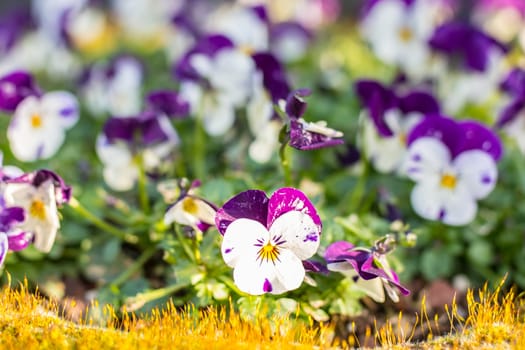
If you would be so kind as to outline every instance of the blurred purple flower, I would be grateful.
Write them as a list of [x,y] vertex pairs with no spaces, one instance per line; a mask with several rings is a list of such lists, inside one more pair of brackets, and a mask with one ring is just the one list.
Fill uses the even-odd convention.
[[15,71],[0,78],[0,110],[10,112],[14,112],[20,102],[29,96],[40,96],[41,92],[36,83],[33,77],[29,72],[21,71]]

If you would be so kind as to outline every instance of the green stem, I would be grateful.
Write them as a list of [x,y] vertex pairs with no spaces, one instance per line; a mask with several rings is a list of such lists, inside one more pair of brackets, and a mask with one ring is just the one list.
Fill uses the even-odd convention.
[[279,154],[281,162],[281,166],[283,171],[284,176],[284,180],[285,186],[289,187],[293,185],[293,182],[291,168],[291,163],[288,157],[287,150],[287,143],[282,143],[280,148],[279,150]]
[[144,214],[149,214],[150,208],[147,190],[147,178],[145,169],[144,164],[143,154],[140,154],[138,157],[139,172],[138,183],[139,200],[141,208]]
[[360,205],[364,195],[365,195],[369,168],[367,162],[364,162],[362,171],[354,188],[350,193],[351,193],[348,203],[349,203],[348,207],[350,212],[352,213],[357,211],[357,209]]
[[192,262],[196,262],[196,256],[195,256],[193,251],[187,243],[186,239],[182,234],[180,230],[180,225],[176,224],[175,223],[175,228],[174,230],[177,237],[181,245],[187,256]]
[[142,253],[129,267],[113,280],[110,287],[112,288],[116,288],[125,282],[136,272],[153,256],[156,251],[156,247],[151,247],[142,252]]
[[136,310],[140,308],[147,303],[167,296],[185,288],[189,285],[187,284],[175,284],[143,293],[139,293],[135,296],[127,299],[125,303],[126,305],[126,311],[132,311]]
[[130,243],[137,243],[139,238],[129,233],[125,232],[114,226],[106,222],[95,215],[81,204],[76,198],[72,197],[69,202],[69,207],[73,209],[75,212],[94,225],[106,232],[107,232],[120,239]]

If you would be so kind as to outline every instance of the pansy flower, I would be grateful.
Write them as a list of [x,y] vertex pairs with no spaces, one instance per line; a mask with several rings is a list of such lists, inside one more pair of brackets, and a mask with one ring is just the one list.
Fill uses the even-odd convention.
[[32,96],[40,96],[41,92],[32,75],[25,71],[14,71],[0,78],[0,110],[10,112],[14,112],[19,103],[27,97]]
[[131,189],[137,180],[140,172],[140,166],[143,166],[145,171],[152,171],[159,167],[162,161],[168,158],[179,143],[179,137],[166,115],[157,110],[149,109],[137,115],[124,118],[111,118],[105,123],[103,131],[97,139],[96,146],[97,155],[104,165],[103,176],[107,185],[117,191],[126,191]]
[[8,250],[15,251],[19,251],[26,248],[30,242],[31,235],[19,229],[14,229],[15,226],[21,223],[25,220],[25,215],[23,207],[7,207],[4,198],[0,196],[0,266],[3,264]]
[[108,114],[114,116],[126,116],[139,113],[142,107],[141,102],[142,83],[144,74],[144,68],[142,62],[133,56],[127,55],[114,57],[108,64],[94,64],[83,72],[80,81],[81,92],[88,108],[93,115],[97,117]]
[[221,35],[213,35],[202,38],[175,66],[175,74],[181,81],[180,92],[182,97],[190,103],[192,115],[202,119],[204,129],[209,135],[216,136],[225,134],[234,125],[236,108],[243,106],[248,99],[255,70],[255,65],[251,57],[237,49],[231,40]]
[[164,224],[168,225],[174,222],[191,227],[196,231],[205,232],[212,226],[215,224],[215,218],[217,207],[208,201],[194,194],[196,188],[200,185],[200,181],[194,181],[188,186],[184,186],[179,182],[180,195],[177,199],[167,210],[164,216]]
[[372,249],[359,248],[348,242],[344,241],[338,241],[328,246],[324,256],[327,263],[328,270],[340,272],[353,280],[360,289],[377,302],[385,302],[385,290],[394,303],[400,300],[396,290],[392,287],[396,287],[403,295],[408,295],[409,291],[405,287],[400,284],[397,274],[390,268],[388,263],[384,254],[380,254]]
[[298,288],[302,283],[305,277],[305,268],[302,262],[315,254],[319,246],[321,230],[321,221],[314,207],[307,197],[299,190],[292,188],[282,188],[274,192],[269,199],[264,192],[257,190],[248,190],[235,196],[227,202],[218,210],[215,221],[219,232],[224,236],[221,247],[221,252],[226,264],[234,269],[234,282],[241,291],[254,295],[258,295],[266,293],[279,294]]
[[460,22],[448,22],[438,27],[430,38],[429,43],[433,50],[447,58],[449,67],[455,75],[445,75],[439,78],[439,86],[443,95],[447,97],[443,101],[445,110],[450,113],[458,112],[467,102],[480,103],[486,100],[496,89],[501,79],[503,68],[502,63],[507,50],[504,45],[475,26]]
[[411,76],[420,77],[428,72],[432,53],[427,41],[431,36],[437,22],[439,10],[443,7],[442,1],[430,0],[373,0],[367,2],[365,16],[361,22],[360,28],[365,40],[369,42],[373,51],[379,59],[388,64],[395,65]]
[[13,228],[23,232],[30,233],[33,237],[33,243],[36,249],[43,252],[49,252],[51,249],[55,240],[56,234],[60,226],[58,208],[61,205],[69,201],[71,194],[71,188],[65,184],[62,178],[52,171],[46,170],[39,170],[34,172],[25,174],[16,178],[4,181],[4,187],[3,194],[6,206],[11,207],[19,207],[23,208],[25,213],[24,220],[17,223]]
[[407,148],[406,139],[411,129],[426,115],[431,115],[439,112],[440,108],[436,99],[428,92],[421,90],[404,91],[402,94],[397,92],[395,86],[387,87],[378,82],[371,80],[360,80],[355,85],[356,93],[364,108],[361,118],[363,129],[361,142],[365,154],[377,171],[384,173],[399,171],[403,163]]
[[[30,94],[18,103],[10,122],[7,132],[7,137],[12,151],[15,157],[22,161],[35,161],[39,159],[47,159],[51,157],[59,150],[65,139],[65,131],[75,125],[79,117],[78,104],[76,97],[69,92],[63,91],[54,91],[38,95]],[[25,86],[27,82],[22,80],[18,81]],[[15,88],[15,91],[20,91],[24,89]]]
[[300,89],[290,93],[286,101],[281,107],[289,118],[289,145],[294,148],[301,150],[310,150],[339,145],[344,143],[342,132],[328,127],[326,121],[308,122],[302,117],[306,110],[307,104],[303,98],[311,94],[308,89]]
[[408,137],[409,148],[405,167],[407,176],[417,183],[411,193],[411,203],[415,212],[423,218],[431,220],[438,220],[449,225],[466,225],[474,219],[477,211],[477,201],[485,197],[492,191],[496,184],[498,174],[497,163],[501,156],[503,151],[501,142],[495,133],[477,121],[463,121],[457,122],[445,116],[435,116],[431,118],[426,118],[412,130]]

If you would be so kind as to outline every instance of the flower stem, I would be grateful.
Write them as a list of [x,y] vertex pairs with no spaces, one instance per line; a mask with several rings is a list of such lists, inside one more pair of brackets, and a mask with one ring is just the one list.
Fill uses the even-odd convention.
[[116,288],[125,282],[137,271],[144,265],[149,258],[151,258],[156,251],[156,247],[150,247],[143,251],[142,253],[129,267],[113,280],[111,284],[111,288]]
[[94,225],[103,230],[124,241],[131,243],[137,243],[139,238],[129,233],[125,232],[101,219],[94,214],[81,204],[76,198],[72,197],[69,202],[69,207],[71,207],[75,212]]
[[140,206],[144,214],[149,214],[150,208],[147,190],[147,180],[145,168],[144,164],[143,153],[138,158],[139,167],[138,186],[138,190]]
[[125,302],[125,311],[131,312],[136,310],[142,307],[147,303],[167,296],[185,288],[189,285],[185,283],[177,284],[170,285],[165,287],[142,293],[138,293],[136,296],[128,298]]
[[291,163],[288,157],[287,150],[287,143],[282,143],[280,148],[279,150],[279,154],[282,168],[284,176],[284,180],[285,186],[289,187],[293,185],[293,182],[291,168]]
[[195,262],[196,262],[196,256],[195,256],[193,251],[189,245],[187,243],[186,239],[181,232],[180,227],[180,225],[176,224],[175,223],[175,228],[174,230],[179,242],[190,261]]

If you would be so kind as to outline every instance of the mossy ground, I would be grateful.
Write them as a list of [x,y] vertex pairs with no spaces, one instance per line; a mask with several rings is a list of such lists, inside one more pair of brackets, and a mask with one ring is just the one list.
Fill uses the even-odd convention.
[[[109,306],[104,308],[102,322],[87,318],[80,322],[73,322],[61,317],[60,307],[37,293],[32,293],[23,285],[16,288],[5,287],[0,294],[0,349],[215,349],[289,349],[336,349],[361,345],[333,339],[333,326],[298,323],[287,317],[255,317],[251,320],[244,320],[232,310],[213,308],[198,310],[190,307],[182,311],[169,304],[163,310],[156,310],[146,316],[124,313],[119,315]],[[370,332],[378,348],[401,349],[525,349],[525,325],[522,312],[525,305],[520,297],[512,290],[503,293],[500,287],[491,292],[486,287],[478,291],[469,291],[467,298],[469,314],[464,318],[458,314],[454,304],[445,308],[452,332],[437,337],[432,331],[437,320],[429,318],[423,306],[415,324],[402,326],[389,323]],[[426,329],[427,341],[415,343],[413,336],[421,328]],[[404,318],[400,313],[399,320]]]

